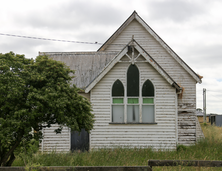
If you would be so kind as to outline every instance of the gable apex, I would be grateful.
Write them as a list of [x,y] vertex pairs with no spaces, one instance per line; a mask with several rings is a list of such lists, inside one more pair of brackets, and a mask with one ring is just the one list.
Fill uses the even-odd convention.
[[128,18],[116,31],[117,32],[114,32],[112,36],[96,51],[104,51],[109,45],[110,44],[111,44],[118,35],[136,18],[136,15],[138,15],[136,11],[134,11]]
[[[100,73],[86,88],[84,93],[88,93],[105,75],[116,65],[116,63],[120,62],[120,59],[125,55],[129,57],[130,58],[127,54],[129,51],[129,47],[133,47],[132,46],[140,53],[137,55],[137,59],[140,56],[144,57],[149,64],[168,82],[171,86],[176,88],[177,92],[181,93],[181,88],[168,74],[150,55],[133,39],[132,40],[112,59]],[[129,61],[133,64],[135,63],[133,61]]]
[[138,15],[136,11],[134,11],[129,17],[116,31],[98,50],[99,51],[105,51],[124,30],[127,26],[128,26],[135,20],[154,38],[160,45],[163,49],[165,49],[172,58],[187,72],[191,75],[196,82],[200,83],[202,82],[201,77],[192,70],[177,54],[164,42],[150,26]]

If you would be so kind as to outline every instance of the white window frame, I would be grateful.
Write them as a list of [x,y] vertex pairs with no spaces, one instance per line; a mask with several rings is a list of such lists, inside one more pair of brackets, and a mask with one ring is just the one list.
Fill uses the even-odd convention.
[[[115,105],[124,105],[124,122],[125,124],[130,123],[140,124],[141,123],[147,123],[147,124],[151,123],[155,124],[156,122],[156,99],[155,97],[156,93],[156,89],[154,83],[148,78],[144,80],[146,81],[141,82],[141,76],[140,71],[138,65],[137,67],[139,71],[139,96],[127,96],[127,76],[128,68],[125,75],[125,85],[123,80],[119,78],[115,80],[111,86],[111,107],[111,119],[110,117],[111,123],[115,123],[117,122],[113,122],[112,117],[113,119],[113,115],[112,106]],[[137,98],[138,100],[138,104],[134,104],[139,106],[139,122],[127,122],[127,106],[130,105],[135,105],[133,104],[128,104],[128,99],[130,98]],[[144,105],[150,105],[154,106],[153,118],[153,122],[143,122],[142,115],[142,106]],[[124,89],[124,96],[112,96],[112,92],[113,84],[118,80],[119,80],[122,82]],[[142,89],[144,84],[147,80],[151,81],[152,85],[153,83],[154,91],[154,96],[142,96]],[[143,102],[143,98],[153,98],[153,104],[144,104]],[[115,98],[123,98],[123,104],[121,104],[113,103],[113,99]],[[127,67],[129,68],[129,67],[131,64]]]
[[[112,96],[111,100],[112,98],[111,107],[111,122],[113,122],[113,108],[114,104],[116,106],[123,106],[124,110],[123,108],[124,111],[123,116],[124,118],[123,119],[125,123],[125,113],[124,115],[125,111],[125,97],[123,96]],[[123,99],[123,103],[113,103],[113,99],[121,99],[119,98]]]
[[[142,112],[143,108],[142,110],[143,106],[153,106],[154,110],[153,108],[154,112],[153,110],[153,122],[155,122],[155,110],[156,112],[155,105],[156,107],[155,102],[155,96],[146,96],[142,96],[141,99],[141,121],[142,123],[146,123],[147,122],[143,122],[143,115],[142,117],[143,111]],[[143,103],[143,99],[145,98],[152,98],[153,99],[153,103]],[[154,89],[154,95],[155,95],[155,87]],[[151,121],[150,123],[152,123]]]
[[[126,107],[126,123],[140,123],[140,97],[139,96],[135,96],[131,97],[132,96],[126,96],[126,105],[125,103]],[[128,111],[127,110],[128,106],[139,106],[139,117],[138,115],[139,119],[138,117],[139,122],[127,122],[128,118],[127,115],[128,117]],[[128,103],[128,99],[138,99],[138,103]]]

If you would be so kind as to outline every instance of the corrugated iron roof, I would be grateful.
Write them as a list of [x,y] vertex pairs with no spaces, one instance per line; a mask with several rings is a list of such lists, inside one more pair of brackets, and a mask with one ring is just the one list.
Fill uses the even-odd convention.
[[97,77],[99,74],[104,68],[117,54],[116,52],[39,52],[39,55],[44,55],[44,54],[55,60],[64,62],[66,65],[70,67],[70,69],[75,70],[75,77],[72,81],[71,83],[76,85],[78,88],[85,89],[85,87],[91,83],[93,79]]

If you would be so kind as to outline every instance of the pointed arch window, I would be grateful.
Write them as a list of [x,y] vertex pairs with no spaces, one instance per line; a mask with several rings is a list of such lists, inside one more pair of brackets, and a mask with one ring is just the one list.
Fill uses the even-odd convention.
[[139,71],[136,65],[130,65],[128,69],[127,76],[127,96],[130,97],[138,97],[139,95]]
[[116,80],[113,85],[112,88],[112,122],[124,122],[124,87],[121,81],[120,80]]
[[143,85],[142,90],[142,122],[154,122],[154,108],[155,110],[154,105],[154,87],[151,81],[150,80],[146,80]]
[[127,76],[127,122],[139,122],[139,71],[136,65],[133,65],[131,64],[128,69]]
[[124,87],[121,81],[120,80],[116,80],[114,84],[113,83],[112,92],[112,96],[119,96],[124,97]]
[[128,69],[127,71],[126,80],[126,85],[125,89],[123,84],[119,79],[114,82],[113,84],[111,94],[112,92],[112,122],[115,123],[139,123],[156,124],[155,121],[155,91],[153,83],[148,79],[140,86],[141,81],[140,80],[140,73],[138,68],[135,64],[131,64]]

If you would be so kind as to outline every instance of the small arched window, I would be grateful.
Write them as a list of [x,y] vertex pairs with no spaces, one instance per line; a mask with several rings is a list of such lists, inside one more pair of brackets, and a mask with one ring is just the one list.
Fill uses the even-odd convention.
[[120,80],[116,80],[113,85],[112,88],[112,122],[124,122],[124,87],[121,81]]
[[155,95],[154,91],[154,87],[151,81],[150,80],[146,80],[143,85],[142,90],[142,100],[143,98],[142,103],[142,122],[154,122],[154,93]]
[[143,84],[142,91],[142,96],[144,96],[153,97],[154,95],[154,87],[151,81],[149,80],[145,80],[147,81]]
[[124,87],[121,81],[120,80],[116,80],[114,84],[113,83],[112,92],[112,96],[124,96]]

